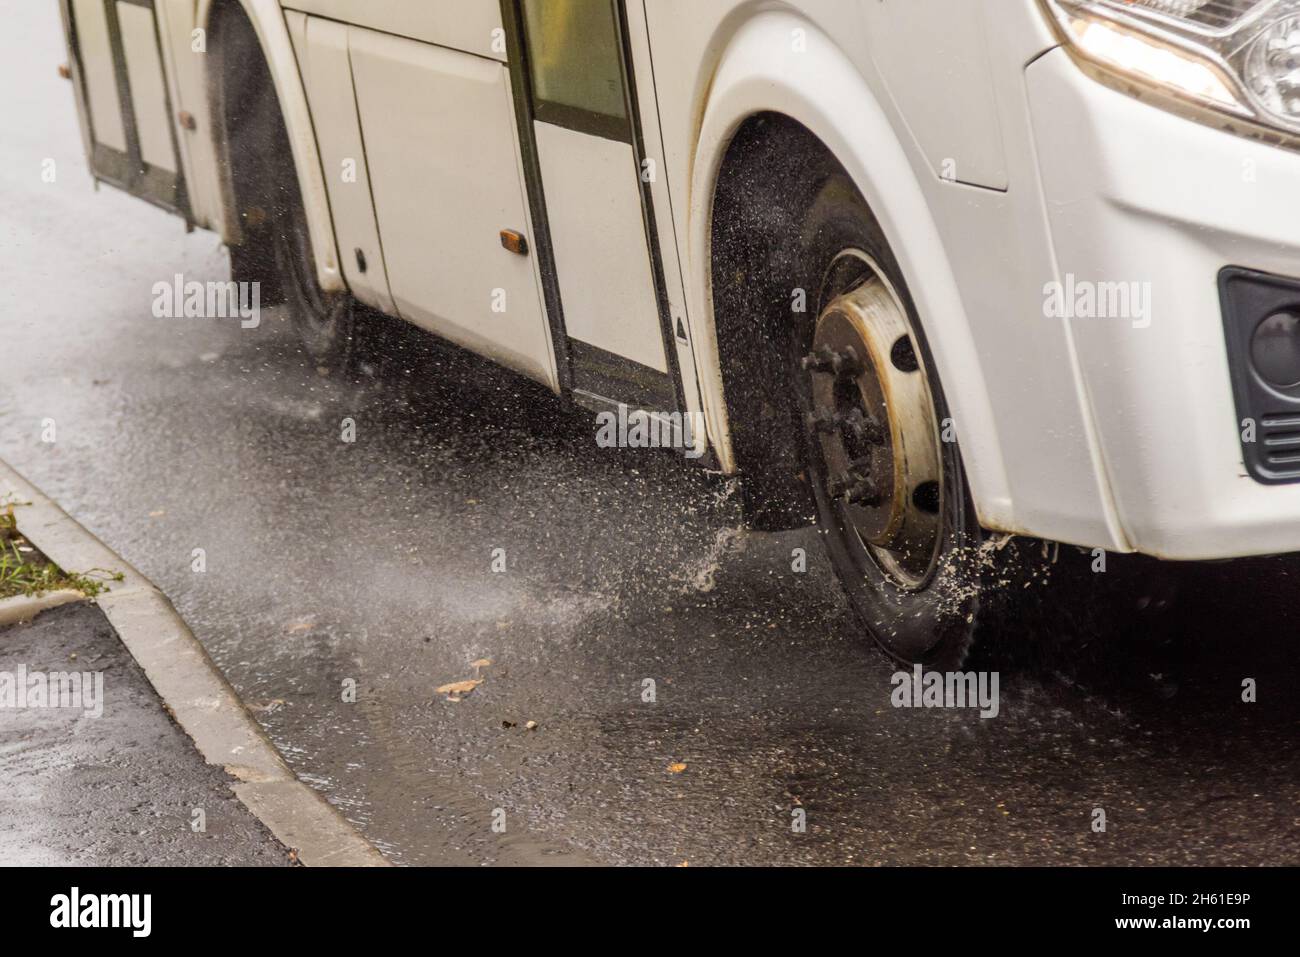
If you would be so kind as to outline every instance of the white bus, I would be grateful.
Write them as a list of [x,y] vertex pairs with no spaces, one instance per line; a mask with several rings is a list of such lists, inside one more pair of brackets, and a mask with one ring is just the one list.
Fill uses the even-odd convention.
[[223,237],[235,277],[286,303],[310,353],[324,367],[349,361],[362,308],[400,318],[506,366],[597,412],[630,409],[690,423],[690,459],[742,480],[748,521],[765,529],[819,523],[833,563],[867,631],[898,660],[936,664],[961,658],[1002,571],[991,538],[1008,534],[1169,559],[1214,559],[1300,549],[1300,278],[1300,2],[1294,0],[60,0],[92,173]]

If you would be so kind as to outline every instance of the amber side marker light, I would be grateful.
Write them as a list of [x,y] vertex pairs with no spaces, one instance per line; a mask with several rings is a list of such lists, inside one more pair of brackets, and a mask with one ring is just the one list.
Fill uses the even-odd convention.
[[500,231],[500,239],[502,247],[513,253],[523,256],[528,254],[528,244],[526,239],[523,234],[517,231],[508,229]]

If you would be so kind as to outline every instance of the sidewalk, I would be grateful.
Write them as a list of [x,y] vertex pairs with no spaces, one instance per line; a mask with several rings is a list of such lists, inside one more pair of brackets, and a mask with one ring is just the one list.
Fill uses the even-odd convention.
[[[208,765],[173,719],[98,607],[84,602],[47,610],[30,622],[0,628],[0,844],[0,865],[288,865],[291,854],[234,795],[235,780],[222,768]],[[49,707],[56,702],[23,701],[6,688],[6,679],[24,678],[23,698],[49,686],[50,673],[79,674],[84,678],[77,707]]]

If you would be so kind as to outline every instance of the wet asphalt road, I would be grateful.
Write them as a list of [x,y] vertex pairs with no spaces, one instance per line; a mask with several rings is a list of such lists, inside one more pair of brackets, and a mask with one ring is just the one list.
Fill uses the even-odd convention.
[[[109,189],[90,191],[68,89],[53,72],[62,55],[53,9],[8,3],[0,59],[0,264],[0,454],[165,590],[295,769],[397,863],[1300,863],[1296,596],[1300,562],[1276,559],[1166,570],[1116,561],[1108,574],[1139,598],[1178,596],[1161,618],[1131,618],[1105,590],[1027,589],[1032,616],[1013,616],[1015,655],[997,652],[1002,713],[984,722],[974,712],[894,710],[889,703],[891,664],[861,643],[812,533],[745,534],[729,487],[664,452],[596,449],[590,415],[561,409],[545,392],[473,359],[404,346],[352,381],[319,376],[279,316],[243,331],[234,320],[153,319],[151,286],[159,280],[227,278],[219,240]],[[478,676],[484,683],[460,702],[435,693],[436,686]],[[1240,703],[1242,678],[1258,679],[1259,702]],[[793,547],[808,548],[808,572],[790,571]],[[342,419],[356,420],[356,443],[340,441]],[[793,809],[806,811],[807,833],[791,831]],[[55,159],[57,182],[41,181],[43,159]],[[1096,807],[1107,812],[1106,833],[1089,828]],[[492,549],[505,548],[506,571],[492,572]],[[192,549],[206,550],[206,572],[192,571]],[[41,441],[45,419],[55,420],[56,442]],[[357,682],[356,703],[341,700],[346,680]],[[656,701],[642,701],[645,678],[655,680]]]

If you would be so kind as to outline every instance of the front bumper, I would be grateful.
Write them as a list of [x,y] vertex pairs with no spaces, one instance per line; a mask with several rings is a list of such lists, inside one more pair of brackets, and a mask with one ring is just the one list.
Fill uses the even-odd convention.
[[[1087,77],[1059,48],[1034,61],[1026,70],[1028,101],[1059,285],[1043,289],[1054,316],[1069,296],[1068,318],[1040,318],[1067,322],[1114,509],[1127,542],[1134,550],[1169,559],[1209,559],[1300,550],[1300,484],[1261,484],[1245,468],[1217,284],[1221,269],[1233,266],[1286,276],[1300,276],[1300,153],[1255,142],[1173,114],[1109,88]],[[1086,289],[1097,294],[1089,314]],[[1128,309],[1107,309],[1126,297]]]

